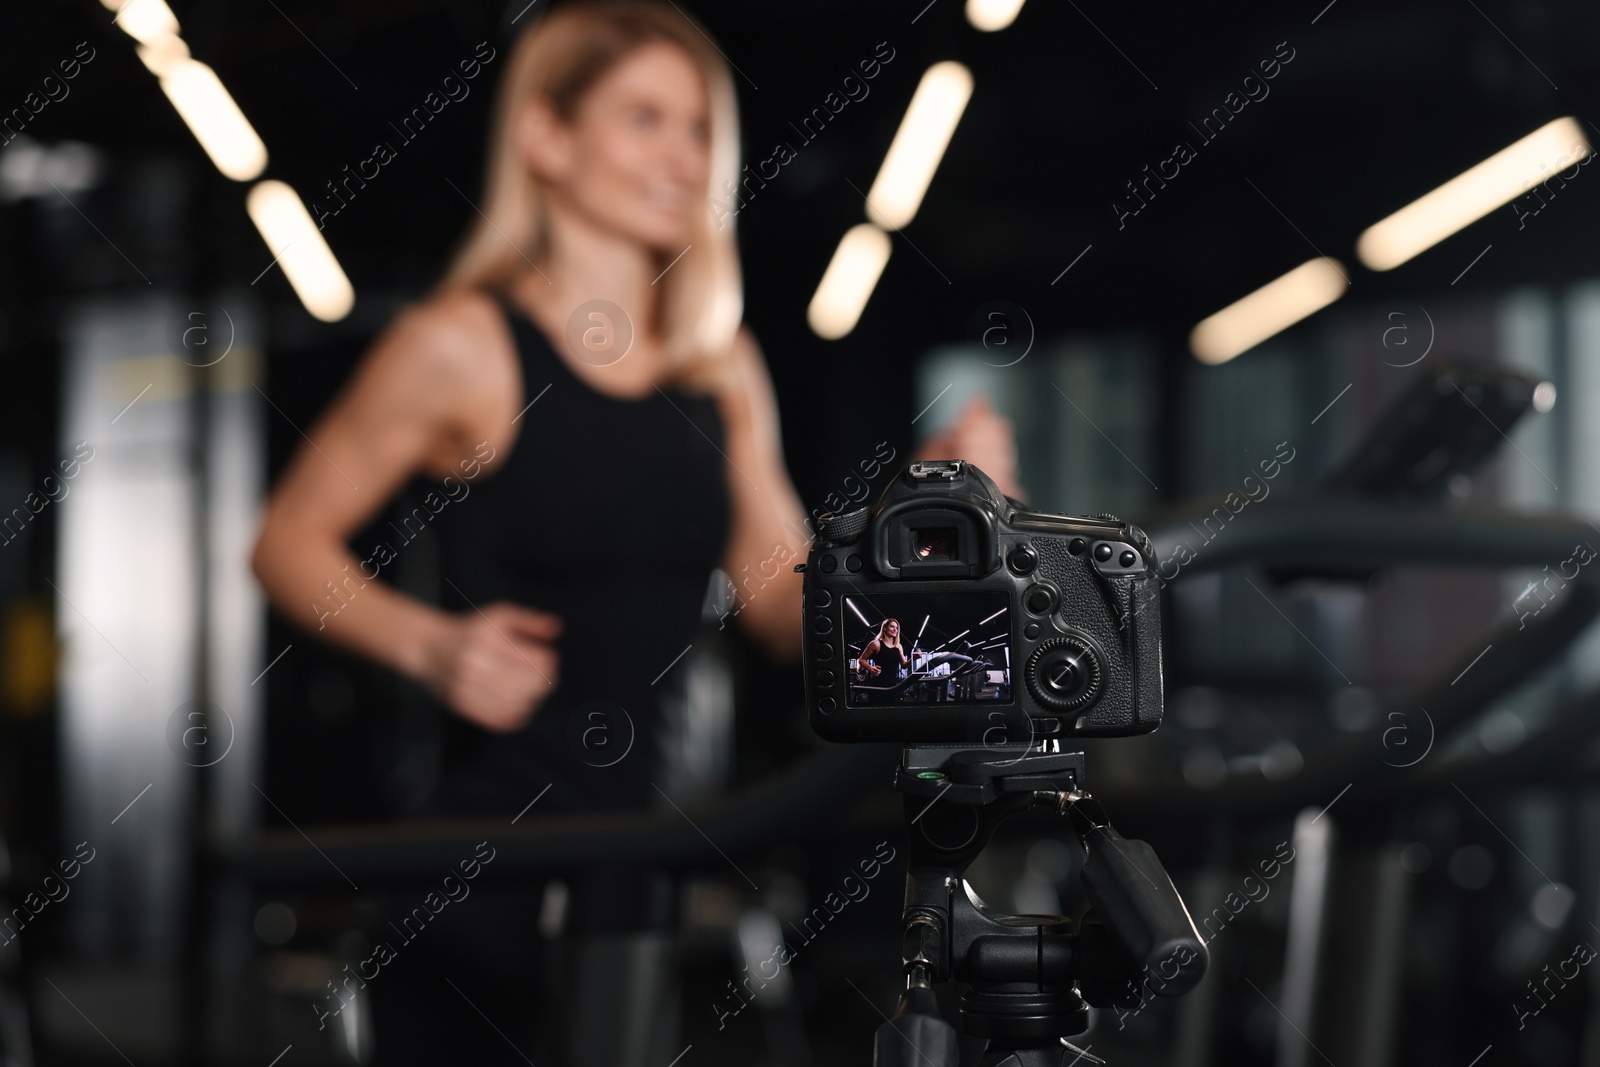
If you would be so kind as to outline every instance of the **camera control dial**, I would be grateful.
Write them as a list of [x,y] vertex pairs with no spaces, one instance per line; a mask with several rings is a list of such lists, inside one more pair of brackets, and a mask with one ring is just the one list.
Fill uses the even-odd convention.
[[856,543],[869,524],[873,511],[865,506],[838,513],[826,513],[817,517],[816,521],[818,538],[834,545],[840,546]]
[[1101,689],[1102,673],[1099,656],[1087,642],[1075,637],[1065,636],[1046,640],[1033,652],[1027,662],[1025,678],[1029,691],[1043,705],[1056,711],[1071,712],[1085,709],[1098,697]]

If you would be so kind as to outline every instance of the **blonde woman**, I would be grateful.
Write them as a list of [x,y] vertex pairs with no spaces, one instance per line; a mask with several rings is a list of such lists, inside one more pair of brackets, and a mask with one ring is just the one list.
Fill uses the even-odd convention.
[[[377,342],[281,476],[268,505],[253,564],[275,607],[297,624],[426,686],[448,711],[438,784],[421,814],[513,818],[537,796],[539,813],[653,805],[660,700],[691,643],[713,567],[732,575],[773,556],[776,545],[803,559],[806,517],[784,464],[772,383],[754,338],[742,324],[742,286],[733,228],[707,205],[739,177],[737,106],[728,67],[702,28],[675,6],[640,2],[576,2],[556,6],[513,45],[497,96],[480,211],[437,292],[399,317]],[[406,1051],[420,1062],[520,1062],[493,1034],[469,1057],[459,1043],[485,1026],[469,1011],[444,1019],[462,1000],[419,967],[483,976],[464,992],[509,1035],[529,1020],[537,905],[519,899],[496,911],[489,900],[450,909],[439,921],[477,924],[422,938],[372,982],[380,1062]],[[672,910],[660,880],[622,869],[594,872],[569,894],[568,928],[602,930],[663,920]],[[737,612],[744,633],[781,663],[799,656],[801,576],[784,567]],[[1009,424],[978,404],[923,454],[970,459],[1007,486],[1013,465]],[[424,603],[389,586],[390,566],[424,525],[438,537],[443,605]],[[443,480],[383,544],[353,552],[346,542],[415,477]],[[412,964],[415,1011],[393,1011],[406,964]],[[591,1062],[630,1063],[626,1050],[586,1050]]]
[[900,642],[900,624],[896,618],[886,618],[880,625],[878,633],[862,650],[859,661],[869,676],[889,682],[897,680],[902,670],[908,669],[911,661]]

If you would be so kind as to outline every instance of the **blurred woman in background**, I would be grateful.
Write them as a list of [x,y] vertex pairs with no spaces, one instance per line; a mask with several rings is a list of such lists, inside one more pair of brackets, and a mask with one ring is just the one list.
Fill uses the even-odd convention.
[[[301,626],[424,685],[448,711],[438,782],[418,815],[512,819],[537,797],[534,815],[656,805],[661,699],[693,638],[713,568],[734,575],[785,548],[804,558],[806,517],[785,466],[771,379],[743,316],[742,282],[733,229],[715,224],[707,200],[739,179],[737,105],[727,65],[700,27],[671,5],[580,1],[557,6],[516,41],[496,100],[482,208],[438,291],[400,316],[378,340],[282,474],[268,505],[253,564],[276,609]],[[369,981],[378,1062],[523,1062],[523,1053],[558,1051],[534,1023],[544,987],[537,892],[482,886]],[[586,987],[607,983],[613,1017],[628,1009],[614,998],[618,968],[663,980],[675,905],[670,880],[620,863],[575,878],[565,925],[612,946],[572,980],[580,1016]],[[439,606],[396,591],[382,575],[405,544],[359,559],[346,544],[415,477],[446,480],[413,515],[436,532],[442,581]],[[800,575],[784,567],[737,612],[743,632],[780,663],[796,660],[800,647]],[[973,405],[921,455],[972,459],[1009,492],[1016,490],[1010,426],[985,405]],[[571,1049],[572,1061],[626,1065],[650,1053],[618,1025],[616,1048]],[[617,628],[619,613],[647,624]],[[611,749],[595,749],[597,723]]]

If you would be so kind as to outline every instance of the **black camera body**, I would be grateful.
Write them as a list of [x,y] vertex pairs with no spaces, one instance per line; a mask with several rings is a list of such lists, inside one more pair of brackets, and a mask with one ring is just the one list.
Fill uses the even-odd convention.
[[828,740],[957,743],[990,748],[1051,738],[1127,736],[1149,732],[1160,724],[1163,705],[1159,599],[1153,550],[1142,529],[1107,517],[1087,518],[1035,513],[1005,496],[989,477],[965,461],[914,462],[897,475],[875,505],[822,516],[804,571],[803,625],[805,695],[813,730]]

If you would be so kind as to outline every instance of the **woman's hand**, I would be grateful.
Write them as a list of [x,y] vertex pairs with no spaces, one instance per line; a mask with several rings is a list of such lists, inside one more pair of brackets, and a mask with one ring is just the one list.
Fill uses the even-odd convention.
[[454,616],[432,646],[424,683],[458,715],[493,733],[507,733],[522,727],[554,690],[559,678],[559,655],[551,644],[563,627],[560,618],[507,602],[496,602],[481,609]]
[[1017,461],[1013,427],[1010,421],[996,411],[988,397],[981,394],[969,399],[956,421],[924,442],[913,458],[920,460],[962,459],[979,468],[994,481],[1003,493],[1018,500],[1026,500],[1026,492],[1017,481]]

